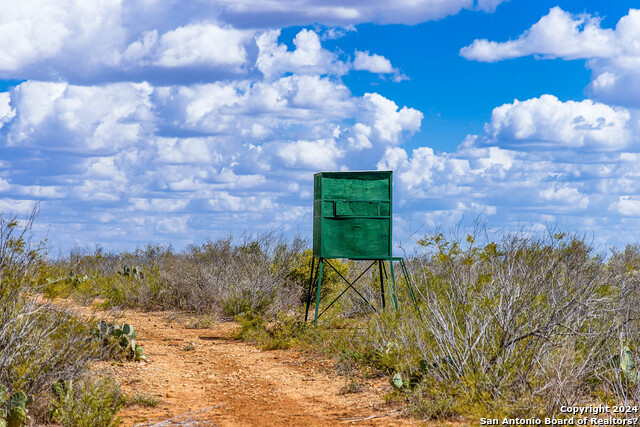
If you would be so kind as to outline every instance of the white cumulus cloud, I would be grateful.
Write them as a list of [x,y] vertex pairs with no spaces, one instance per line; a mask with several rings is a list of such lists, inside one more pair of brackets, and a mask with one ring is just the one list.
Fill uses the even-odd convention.
[[338,59],[336,54],[322,48],[319,37],[315,31],[304,29],[295,36],[293,42],[296,49],[289,51],[286,45],[278,43],[279,30],[273,30],[267,31],[257,37],[256,41],[259,49],[259,53],[256,63],[257,67],[264,75],[268,79],[280,76],[288,72],[299,74],[320,74],[341,75],[346,73],[348,69],[347,65]]
[[460,54],[467,59],[472,60],[490,62],[531,55],[538,56],[542,58],[587,59],[587,65],[592,71],[592,80],[587,90],[594,100],[636,108],[640,108],[640,9],[630,9],[628,14],[620,19],[614,28],[603,28],[599,17],[586,14],[574,15],[555,6],[535,24],[516,39],[503,42],[491,41],[484,39],[474,40],[472,44],[461,49]]
[[0,92],[0,130],[4,124],[12,120],[15,116],[15,109],[12,108],[10,104],[11,99],[8,92]]
[[484,39],[474,41],[471,45],[461,49],[460,54],[467,59],[490,62],[535,54],[568,59],[614,56],[618,52],[617,37],[613,30],[600,28],[600,19],[585,14],[576,16],[564,11],[559,7],[554,7],[534,25],[517,39],[504,42],[495,42]]
[[[3,159],[0,189],[16,203],[45,197],[43,216],[55,233],[71,221],[78,230],[88,230],[84,238],[116,242],[154,240],[154,230],[172,241],[182,241],[177,230],[191,235],[197,227],[244,227],[250,223],[265,228],[276,221],[273,212],[289,209],[296,212],[307,212],[304,201],[310,196],[309,183],[313,171],[371,168],[388,146],[397,146],[420,129],[422,113],[374,93],[356,97],[339,79],[315,74],[294,74],[267,80],[229,80],[202,84],[155,86],[149,83],[112,83],[100,85],[79,85],[63,82],[27,81],[3,94],[0,105],[6,122],[0,132],[0,145],[18,154]],[[157,217],[161,214],[177,220],[175,227]]]
[[356,70],[364,70],[372,73],[385,74],[391,74],[394,81],[399,82],[408,78],[402,74],[399,69],[393,67],[390,61],[383,56],[375,54],[370,54],[368,50],[363,52],[356,50],[354,59],[351,67]]
[[[92,83],[98,81],[139,81],[143,74],[165,82],[203,81],[203,77],[221,79],[250,72],[245,65],[252,65],[255,53],[255,34],[290,25],[318,25],[328,27],[325,36],[334,37],[357,24],[366,22],[415,24],[455,14],[464,9],[492,11],[502,0],[482,0],[476,8],[473,0],[405,0],[394,2],[364,2],[348,5],[329,4],[319,0],[248,1],[244,0],[215,0],[191,3],[138,0],[123,1],[117,0],[92,1],[76,0],[45,1],[41,0],[5,0],[0,17],[0,78],[60,80],[76,83]],[[310,33],[302,33],[298,40],[298,52],[284,60],[290,62],[289,67],[315,68],[325,66],[325,58],[312,58],[318,54],[325,56]],[[332,73],[340,73],[344,65],[334,61]],[[278,74],[266,58],[262,66]],[[277,58],[280,51],[272,52]]]
[[544,95],[521,102],[517,101],[495,108],[492,113],[491,120],[485,127],[485,131],[492,141],[500,141],[504,144],[521,146],[525,150],[529,147],[538,146],[550,148],[583,147],[600,151],[615,150],[627,147],[633,142],[637,141],[630,128],[630,112],[623,108],[610,106],[588,100],[578,102],[572,101],[562,102],[552,95]]
[[88,151],[113,151],[121,147],[138,142],[148,131],[153,121],[153,114],[150,110],[150,96],[153,89],[148,84],[120,83],[104,86],[76,86],[60,83],[29,81],[18,86],[13,92],[11,98],[16,110],[16,116],[9,126],[7,140],[9,145],[29,145],[50,142],[50,135],[56,135],[56,145],[81,147]]
[[179,27],[166,33],[159,37],[157,30],[148,31],[141,35],[140,39],[130,44],[124,52],[124,58],[133,64],[150,65],[173,68],[178,67],[209,66],[241,66],[247,62],[247,52],[245,46],[253,35],[253,31],[240,30],[228,27],[222,27],[213,23],[199,23]]
[[311,141],[296,141],[277,145],[277,156],[281,158],[287,167],[303,167],[308,170],[329,170],[337,168],[339,159],[344,156],[344,150],[339,147],[335,140],[330,139]]
[[355,57],[353,64],[353,68],[357,70],[366,70],[375,73],[393,73],[395,70],[388,59],[383,56],[375,54],[371,54],[367,51],[363,52],[356,50]]
[[640,217],[640,200],[637,196],[633,198],[629,196],[620,196],[618,201],[612,204],[612,207],[618,211],[622,215],[627,216]]
[[402,140],[403,133],[412,133],[419,130],[423,114],[419,111],[415,109],[407,107],[400,108],[392,101],[376,93],[366,93],[360,103],[362,121],[372,123],[372,129],[371,136],[376,139],[386,144],[388,143],[397,144]]
[[548,94],[540,97],[496,107],[482,135],[470,135],[452,152],[438,152],[429,147],[420,147],[410,150],[396,146],[388,146],[377,165],[379,170],[395,170],[396,194],[400,195],[404,213],[400,220],[405,226],[415,230],[424,225],[431,227],[454,227],[463,219],[468,224],[480,215],[494,225],[509,228],[520,228],[524,223],[536,230],[544,230],[546,225],[558,223],[573,229],[593,231],[599,243],[608,244],[629,241],[624,218],[640,216],[640,172],[637,167],[640,158],[638,154],[637,111],[605,105],[588,100],[563,102]]

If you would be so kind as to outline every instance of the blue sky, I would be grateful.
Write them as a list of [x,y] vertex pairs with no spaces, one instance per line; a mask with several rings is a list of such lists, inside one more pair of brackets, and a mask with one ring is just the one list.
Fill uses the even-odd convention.
[[310,235],[312,174],[324,170],[395,170],[395,237],[411,247],[411,234],[483,219],[491,230],[543,230],[549,225],[586,233],[602,248],[634,242],[640,211],[640,13],[631,2],[489,0],[347,1],[204,0],[199,1],[119,0],[9,0],[0,19],[0,212],[25,214],[35,201],[40,201],[37,235],[48,237],[55,251],[79,246],[123,249],[156,242],[179,247],[228,234],[252,233],[275,228]]

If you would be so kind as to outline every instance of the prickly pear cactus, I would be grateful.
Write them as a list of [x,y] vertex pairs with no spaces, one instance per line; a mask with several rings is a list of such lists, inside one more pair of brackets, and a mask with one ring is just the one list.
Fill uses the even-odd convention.
[[628,346],[625,346],[622,351],[620,362],[620,369],[633,384],[637,384],[639,379],[640,375],[633,360],[633,354]]
[[125,349],[129,346],[131,340],[130,339],[128,335],[121,335],[119,343],[122,348]]
[[146,356],[144,353],[143,347],[141,346],[136,346],[135,350],[134,351],[134,358],[136,361],[145,360],[146,360]]
[[9,408],[17,407],[21,407],[26,409],[26,406],[33,402],[33,396],[29,395],[28,397],[23,391],[18,391],[20,392],[15,393],[10,397],[8,402]]
[[402,389],[402,388],[404,384],[402,377],[400,373],[396,373],[390,380],[391,385],[398,390]]
[[384,350],[386,354],[390,354],[395,353],[399,351],[399,345],[395,342],[390,342],[392,341],[388,342],[387,342],[385,350]]
[[69,396],[73,389],[73,380],[65,381],[61,379],[54,384],[52,388],[55,395],[60,400],[64,399]]
[[133,331],[133,327],[129,324],[125,324],[127,323],[123,324],[121,329],[123,334],[127,335],[131,335]]
[[0,427],[7,427],[6,420],[6,412],[4,409],[5,404],[9,397],[7,393],[6,388],[2,385],[0,383]]
[[66,381],[60,378],[52,387],[52,391],[56,399],[52,403],[52,407],[50,410],[49,415],[52,420],[58,419],[62,414],[63,407],[73,400],[73,380]]
[[19,407],[14,407],[9,410],[6,417],[7,423],[7,427],[21,427],[25,425],[28,419],[27,412],[25,408]]
[[33,402],[33,398],[31,395],[27,396],[24,392],[20,391],[9,396],[6,391],[6,387],[0,386],[0,407],[0,427],[21,427],[25,425],[29,418],[27,414],[27,406]]
[[110,340],[109,337],[116,338],[113,342],[118,344],[123,352],[127,353],[127,357],[132,358],[137,361],[146,359],[142,347],[136,344],[135,339],[137,336],[137,331],[135,331],[132,325],[125,323],[122,324],[122,326],[109,324],[103,321],[100,321],[97,328],[93,328],[99,333],[96,335],[104,340],[105,345],[109,345]]
[[122,269],[122,271],[118,271],[118,274],[123,275],[121,276],[127,277],[138,278],[142,276],[142,272],[138,266],[133,266],[135,267],[131,268],[128,266],[124,265]]
[[121,328],[120,329],[122,330],[122,334],[126,335],[131,339],[135,338],[137,336],[137,332],[135,331],[134,330],[133,326],[129,324],[123,324]]

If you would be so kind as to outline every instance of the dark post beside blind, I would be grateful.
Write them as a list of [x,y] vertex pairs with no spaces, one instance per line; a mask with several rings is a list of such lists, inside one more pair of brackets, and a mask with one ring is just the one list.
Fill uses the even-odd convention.
[[[341,258],[355,260],[372,260],[365,272],[378,263],[380,278],[382,309],[385,305],[384,276],[394,307],[398,308],[393,267],[393,261],[399,261],[412,299],[417,310],[417,304],[403,258],[392,256],[392,208],[393,202],[392,171],[364,171],[362,172],[322,172],[314,174],[313,233],[313,254],[305,317],[306,322],[313,291],[316,283],[316,309],[314,323],[347,290],[351,288],[370,305],[373,310],[377,311],[375,307],[358,292],[354,284],[364,273],[351,283],[327,260]],[[319,314],[319,303],[324,263],[332,269],[348,284],[346,289]],[[391,279],[390,284],[386,271],[385,260],[389,263]]]

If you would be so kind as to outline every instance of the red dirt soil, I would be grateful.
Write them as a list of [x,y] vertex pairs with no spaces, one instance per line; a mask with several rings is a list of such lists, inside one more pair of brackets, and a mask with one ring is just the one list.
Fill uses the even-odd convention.
[[331,362],[293,350],[278,350],[262,351],[257,347],[231,338],[238,325],[231,322],[216,323],[209,329],[188,329],[184,320],[169,319],[166,312],[144,312],[125,310],[119,320],[131,323],[138,332],[137,342],[143,346],[148,359],[144,362],[100,362],[93,367],[97,373],[109,373],[119,381],[126,395],[142,394],[160,401],[157,407],[138,405],[125,407],[119,414],[125,426],[180,425],[251,426],[333,426],[337,425],[380,426],[416,425],[421,423],[401,416],[401,411],[384,402],[382,396],[392,390],[386,379],[368,380],[362,392],[342,394],[338,391],[347,383],[345,378],[337,374]]

